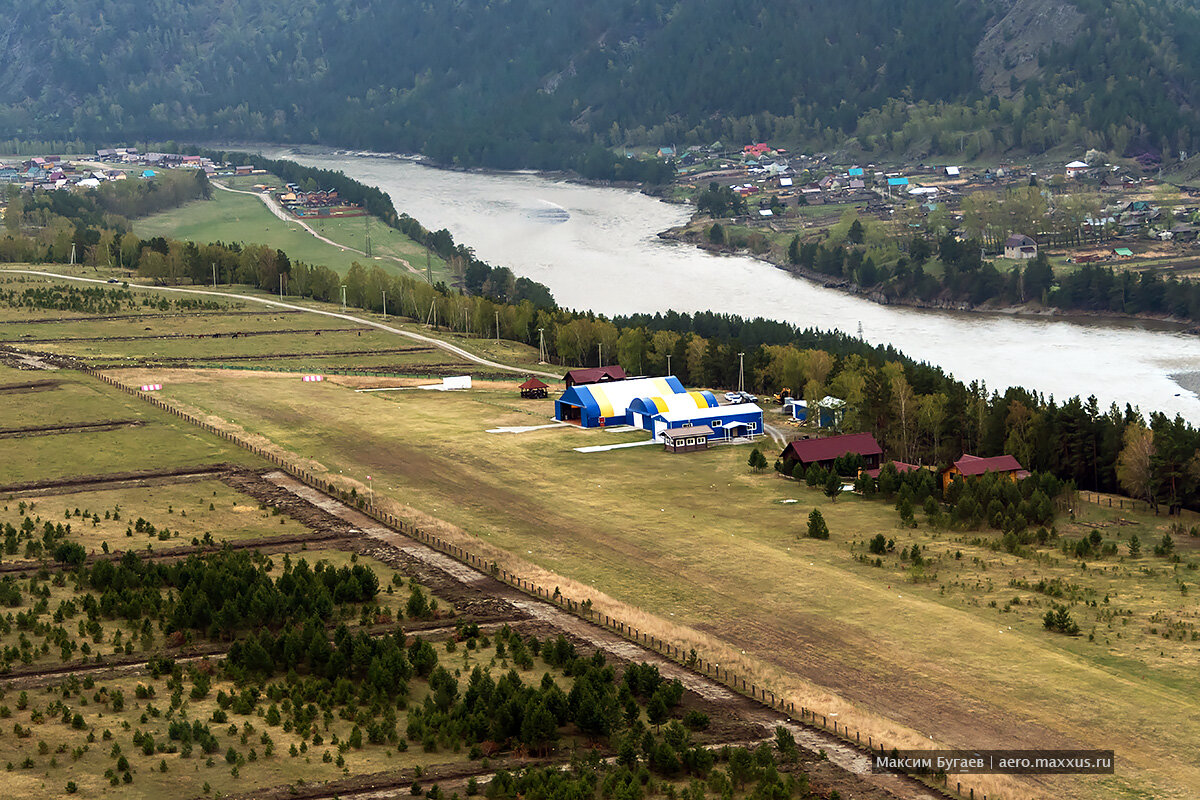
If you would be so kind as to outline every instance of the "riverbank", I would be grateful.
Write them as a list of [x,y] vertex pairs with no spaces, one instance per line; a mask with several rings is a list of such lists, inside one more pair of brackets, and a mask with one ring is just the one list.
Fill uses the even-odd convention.
[[658,237],[665,241],[692,246],[710,254],[750,258],[769,265],[789,275],[803,279],[818,286],[870,301],[878,305],[1016,318],[1047,320],[1088,320],[1103,324],[1122,323],[1140,323],[1144,327],[1159,331],[1200,335],[1200,323],[1175,317],[1147,314],[1118,314],[1080,309],[1067,309],[1044,306],[1039,303],[1001,306],[945,299],[929,301],[913,298],[890,297],[875,289],[867,289],[847,279],[841,279],[780,259],[772,253],[755,253],[747,249],[737,249],[707,242],[697,236],[694,227],[697,217],[685,224],[659,232]]

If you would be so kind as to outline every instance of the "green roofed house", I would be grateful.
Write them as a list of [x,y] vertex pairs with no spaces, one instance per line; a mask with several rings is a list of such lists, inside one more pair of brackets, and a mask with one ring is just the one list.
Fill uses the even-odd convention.
[[1134,254],[1131,249],[1127,248],[1116,248],[1112,251],[1115,256],[1119,258],[1132,258]]

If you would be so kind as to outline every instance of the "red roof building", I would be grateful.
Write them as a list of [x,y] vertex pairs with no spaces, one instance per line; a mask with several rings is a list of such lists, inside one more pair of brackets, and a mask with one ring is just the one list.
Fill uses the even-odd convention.
[[806,468],[814,463],[828,470],[836,458],[850,454],[858,454],[864,458],[864,468],[868,470],[877,470],[880,466],[882,450],[872,434],[866,433],[840,435],[816,439],[804,439],[790,442],[779,456],[790,472],[797,464],[801,464]]
[[[902,474],[915,471],[922,468],[922,466],[896,461],[891,462],[896,469],[897,473]],[[878,478],[883,465],[881,464],[880,468],[865,470],[866,474],[873,478]]]
[[943,473],[943,488],[948,487],[956,477],[976,477],[989,473],[995,473],[1005,476],[1011,480],[1019,480],[1029,477],[1030,473],[1024,469],[1014,456],[1004,455],[984,458],[968,454],[964,455]]
[[603,367],[578,369],[569,371],[563,378],[567,389],[577,385],[585,385],[605,382],[625,380],[627,376],[623,368],[617,365]]
[[535,377],[531,378],[519,386],[521,398],[538,399],[547,397],[548,384],[541,381]]

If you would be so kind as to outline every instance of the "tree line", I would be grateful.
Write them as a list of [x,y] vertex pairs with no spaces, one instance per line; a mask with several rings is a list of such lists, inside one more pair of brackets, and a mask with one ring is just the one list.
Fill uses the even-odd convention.
[[1085,264],[1056,276],[1045,252],[1003,273],[982,257],[986,245],[980,240],[961,241],[949,232],[933,243],[919,234],[906,243],[907,253],[901,254],[891,263],[878,262],[869,248],[838,242],[802,241],[797,235],[789,246],[788,262],[839,279],[895,300],[942,301],[980,305],[994,303],[1002,305],[1032,303],[1060,309],[1127,314],[1167,315],[1190,321],[1200,321],[1200,283],[1150,271],[1135,272],[1098,264]]

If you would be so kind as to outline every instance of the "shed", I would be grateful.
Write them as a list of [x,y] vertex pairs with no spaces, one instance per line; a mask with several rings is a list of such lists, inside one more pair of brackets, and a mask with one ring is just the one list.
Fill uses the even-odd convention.
[[[821,428],[840,427],[845,414],[846,403],[842,399],[827,395],[818,402],[817,426]],[[793,421],[808,423],[809,418],[807,401],[794,397],[788,404]]]
[[663,433],[663,438],[665,450],[672,453],[689,452],[708,449],[709,438],[714,434],[710,427],[704,425],[668,430]]
[[519,388],[521,397],[529,399],[541,399],[547,397],[548,385],[541,381],[535,377],[531,377],[530,379],[521,384]]
[[863,457],[865,470],[879,469],[882,453],[882,449],[871,433],[857,433],[814,439],[804,439],[790,442],[780,456],[789,475],[798,463],[806,468],[814,464],[826,469],[831,468],[835,459],[848,454],[857,454]]
[[623,368],[618,365],[578,369],[569,371],[564,377],[565,384],[568,389],[573,386],[625,380],[627,376]]

